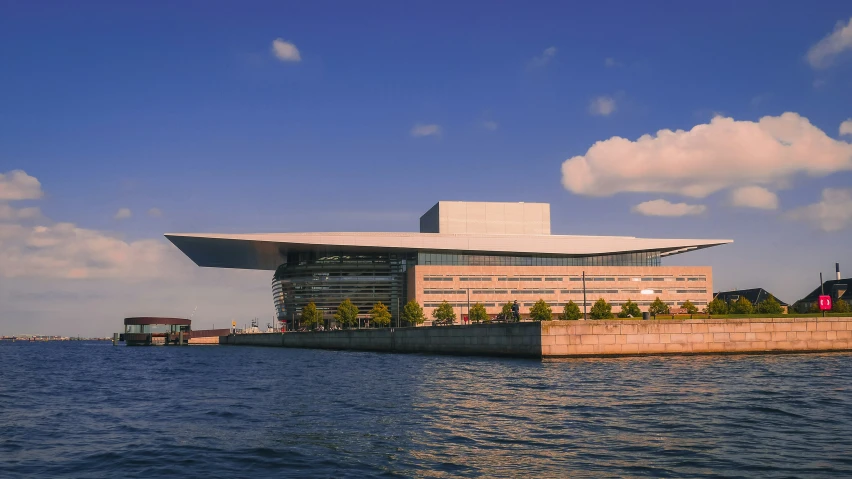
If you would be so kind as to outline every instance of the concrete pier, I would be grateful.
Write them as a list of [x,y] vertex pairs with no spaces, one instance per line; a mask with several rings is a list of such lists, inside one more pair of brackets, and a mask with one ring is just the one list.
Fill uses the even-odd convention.
[[677,354],[714,354],[852,351],[852,317],[824,317],[789,318],[772,318],[663,320],[642,321],[636,320],[558,321],[488,324],[464,326],[371,329],[324,332],[269,333],[222,336],[218,339],[221,344],[414,353],[505,356],[543,358]]

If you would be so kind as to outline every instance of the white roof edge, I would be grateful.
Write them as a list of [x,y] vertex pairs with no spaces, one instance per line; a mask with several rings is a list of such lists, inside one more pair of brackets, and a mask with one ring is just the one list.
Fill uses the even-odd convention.
[[164,235],[172,242],[184,240],[199,240],[274,244],[330,247],[334,246],[421,250],[457,250],[553,254],[596,254],[659,250],[673,253],[731,243],[730,239],[662,239],[608,236],[517,235],[481,234],[397,233],[281,233],[259,234],[169,234]]
[[226,233],[164,233],[164,236],[230,239],[253,240],[263,240],[267,237],[280,237],[325,236],[391,237],[422,237],[445,238],[505,238],[509,239],[528,238],[554,238],[569,239],[596,238],[631,240],[653,240],[699,242],[714,242],[733,243],[732,239],[696,239],[674,238],[643,238],[632,236],[604,235],[558,235],[554,234],[542,235],[518,234],[438,233],[401,232],[324,232],[318,231],[316,232],[251,233],[230,234]]

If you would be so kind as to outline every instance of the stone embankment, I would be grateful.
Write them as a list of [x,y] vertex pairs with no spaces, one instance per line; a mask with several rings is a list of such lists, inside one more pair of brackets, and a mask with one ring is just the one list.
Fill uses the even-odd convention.
[[773,318],[665,320],[640,321],[635,320],[558,321],[440,327],[392,328],[318,332],[250,334],[222,336],[219,344],[416,353],[507,356],[542,358],[674,354],[711,354],[852,351],[852,317],[828,317],[788,318]]

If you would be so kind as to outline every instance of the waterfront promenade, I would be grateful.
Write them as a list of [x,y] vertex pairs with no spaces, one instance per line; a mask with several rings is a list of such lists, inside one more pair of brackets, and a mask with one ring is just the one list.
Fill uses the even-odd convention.
[[793,317],[726,319],[553,321],[431,327],[359,329],[324,332],[273,333],[220,336],[220,344],[393,352],[504,356],[540,358],[678,354],[711,354],[852,351],[852,316],[846,317]]

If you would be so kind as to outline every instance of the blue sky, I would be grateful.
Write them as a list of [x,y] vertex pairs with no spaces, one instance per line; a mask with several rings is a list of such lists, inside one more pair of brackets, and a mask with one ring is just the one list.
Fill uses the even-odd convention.
[[[763,286],[792,302],[817,284],[819,270],[832,275],[835,261],[852,273],[852,218],[834,210],[824,222],[812,221],[827,188],[831,204],[845,204],[852,181],[852,157],[844,157],[850,136],[840,136],[839,125],[852,117],[852,41],[840,34],[852,18],[850,2],[595,2],[582,6],[568,2],[372,2],[309,2],[289,4],[278,2],[0,2],[0,174],[20,170],[39,181],[41,194],[5,201],[14,209],[39,207],[39,217],[14,220],[25,228],[64,223],[123,242],[118,249],[141,241],[164,256],[163,232],[250,232],[326,230],[416,230],[418,216],[439,199],[551,202],[554,233],[735,239],[735,244],[674,258],[668,263],[713,265],[716,289]],[[79,260],[93,270],[108,262],[109,274],[35,274],[14,249],[19,272],[0,274],[0,333],[60,330],[89,308],[120,296],[106,311],[116,315],[145,313],[153,300],[164,313],[180,314],[194,302],[210,303],[205,317],[271,315],[267,273],[245,276],[259,284],[249,286],[240,274],[182,271],[190,289],[163,301],[156,273],[120,289],[132,260],[121,254]],[[718,115],[732,120],[731,128],[709,136],[700,160],[728,171],[721,187],[702,196],[686,195],[671,185],[701,182],[706,175],[689,168],[660,187],[647,174],[628,176],[632,150],[603,154],[599,164],[612,171],[593,173],[584,184],[602,186],[596,193],[563,187],[562,163],[615,136],[633,141],[662,129],[689,130]],[[728,132],[748,131],[761,117],[778,117],[787,111],[807,120],[806,132],[836,142],[782,156],[737,156],[743,148],[726,147]],[[232,283],[232,309],[217,313],[205,284],[224,288]],[[39,289],[67,291],[67,312],[47,311]],[[736,167],[760,157],[759,170],[788,172],[737,180]],[[697,164],[694,148],[679,152],[677,143],[660,147],[681,163]],[[277,38],[298,50],[298,60],[276,57],[272,47]],[[668,216],[640,214],[636,205],[658,199]],[[829,166],[815,176],[806,164],[830,150]],[[104,314],[80,326],[94,333],[115,321]],[[735,207],[733,197],[745,187],[760,188],[757,207],[752,195]],[[682,203],[690,213],[672,217],[671,205]],[[144,290],[147,302],[128,302],[132,292]],[[131,210],[130,218],[115,219],[121,207]],[[87,255],[83,246],[60,255]]]

